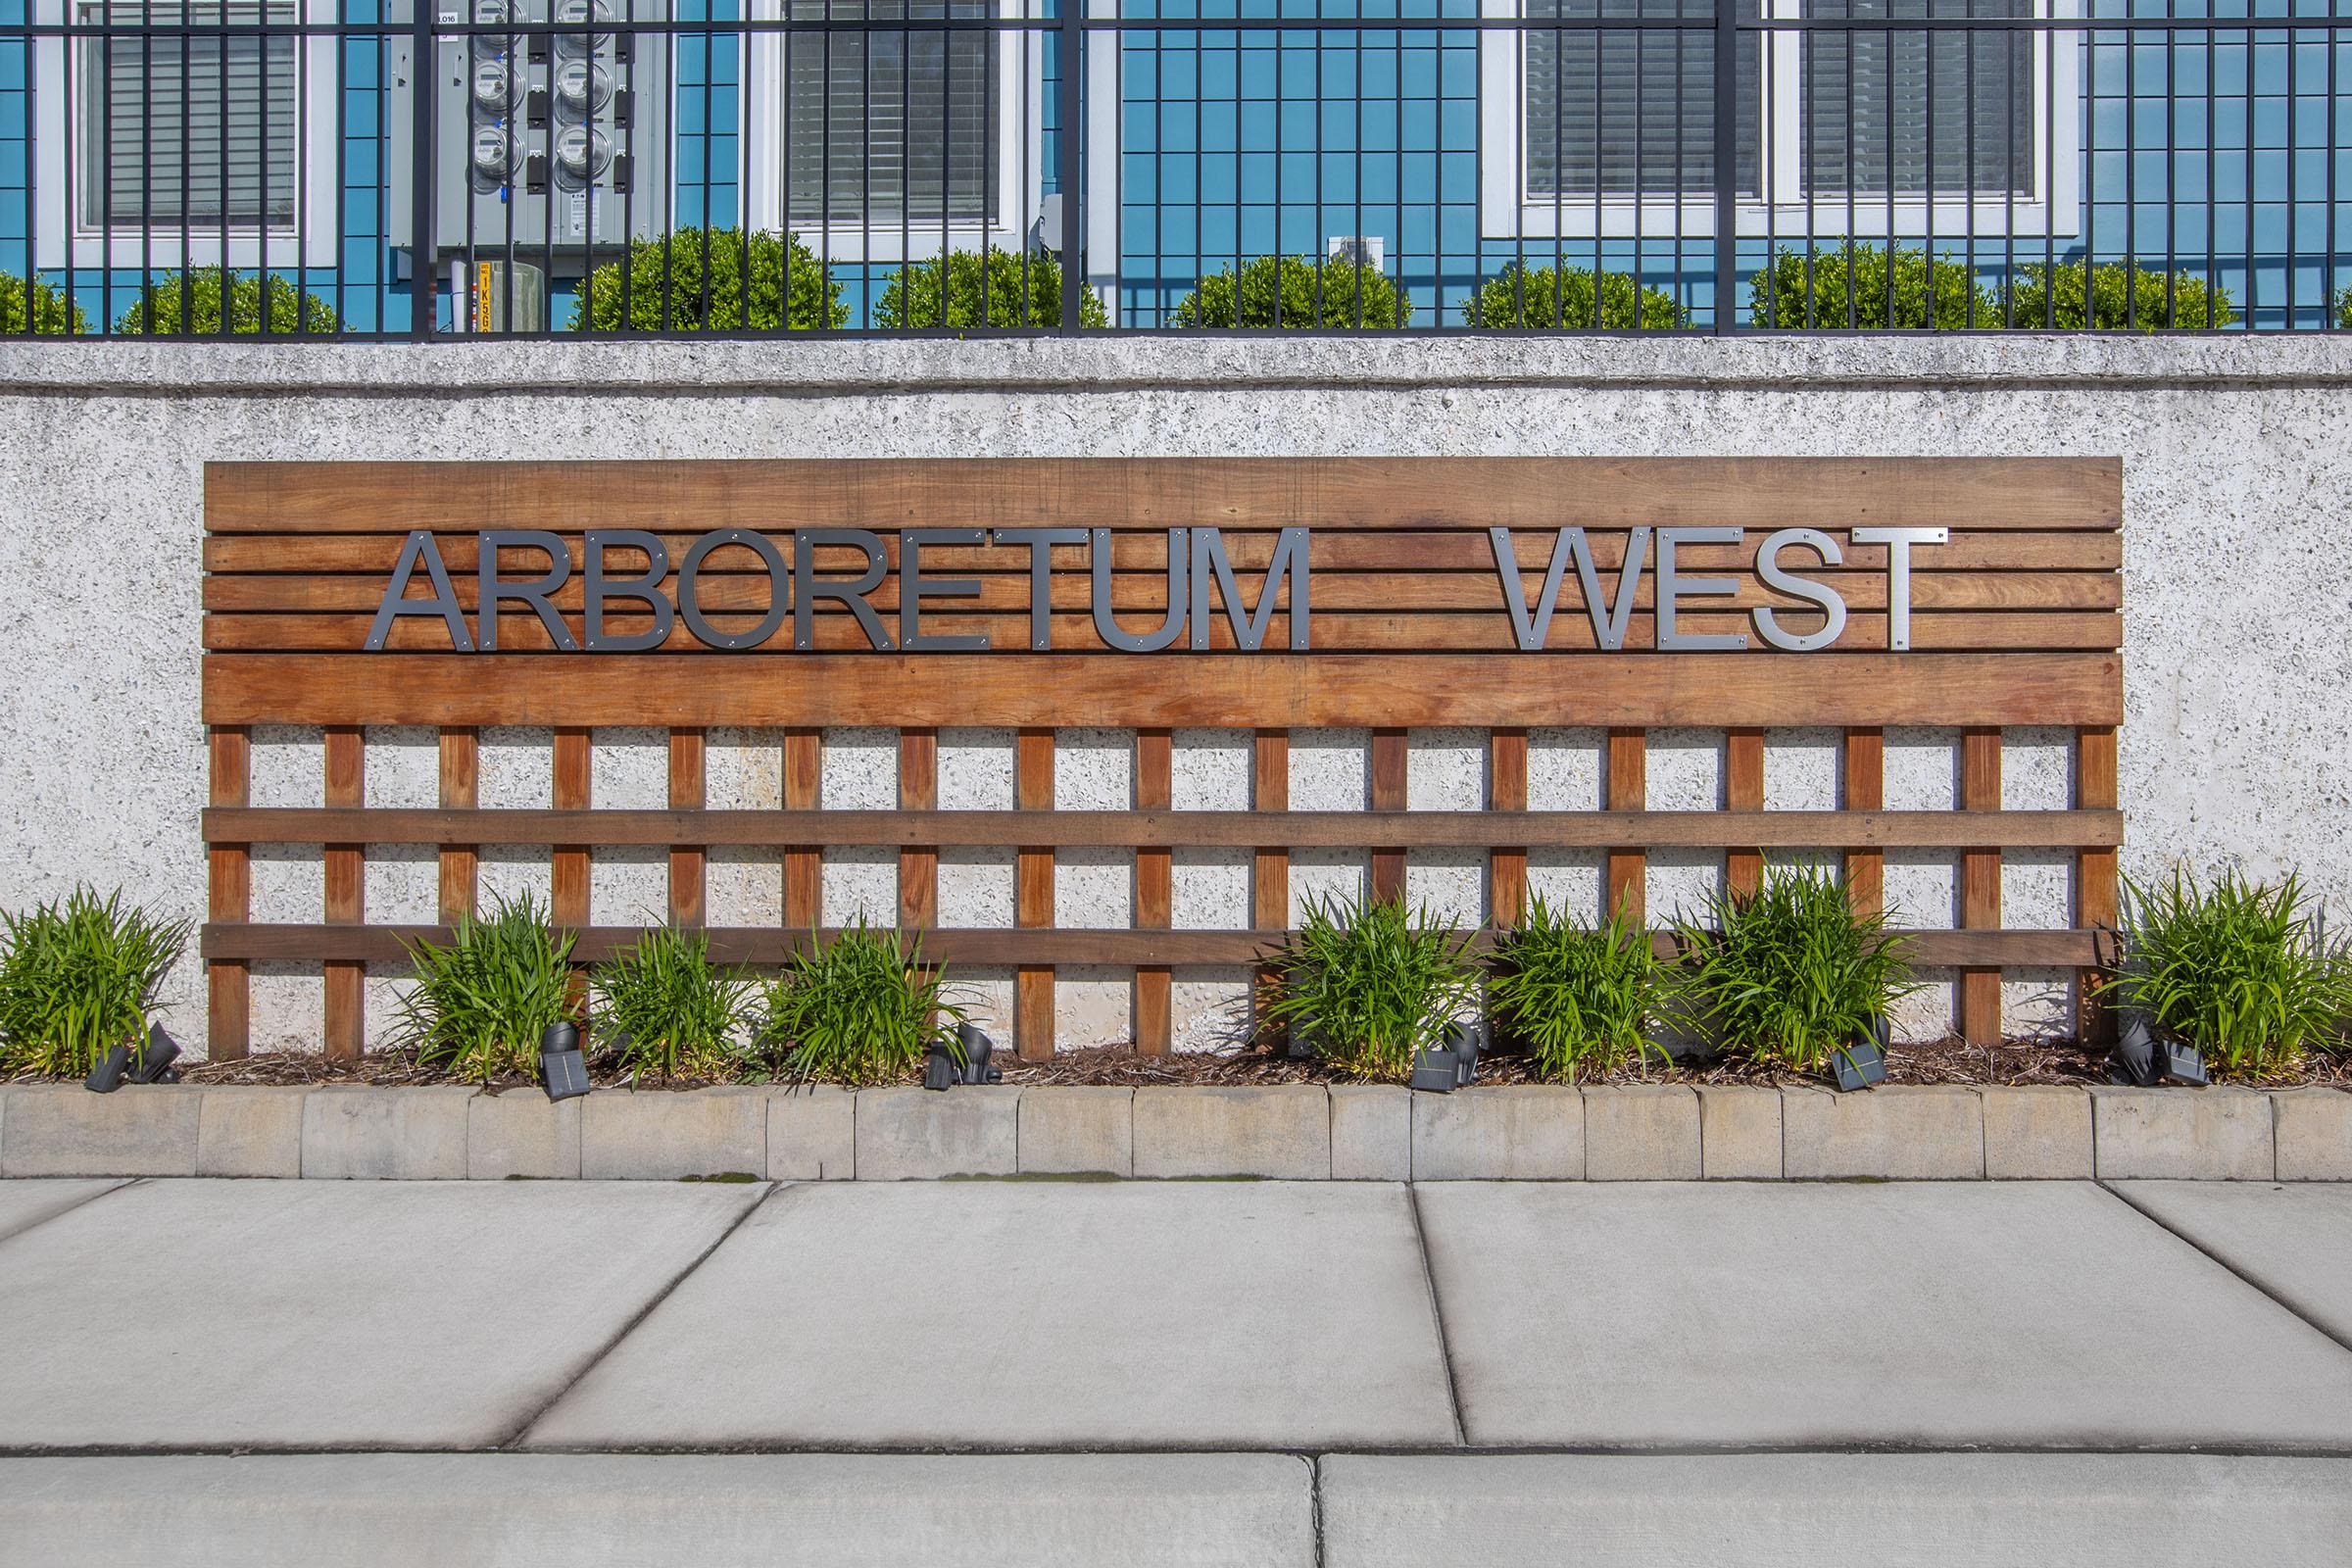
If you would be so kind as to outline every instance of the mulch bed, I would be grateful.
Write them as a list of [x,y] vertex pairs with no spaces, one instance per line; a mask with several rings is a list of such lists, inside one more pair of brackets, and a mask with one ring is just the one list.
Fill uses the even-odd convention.
[[[1172,1085],[1235,1086],[1346,1082],[1348,1077],[1316,1060],[1297,1060],[1260,1049],[1144,1055],[1124,1044],[1062,1051],[1049,1062],[1029,1063],[1001,1053],[995,1059],[1008,1085],[1134,1086]],[[1948,1036],[1936,1042],[1895,1045],[1888,1056],[1888,1082],[1903,1084],[2082,1085],[2108,1082],[2104,1052],[2068,1039],[2016,1039],[1990,1051]],[[420,1062],[413,1051],[393,1050],[369,1054],[355,1062],[331,1062],[316,1053],[265,1053],[236,1061],[195,1064],[183,1071],[187,1083],[283,1086],[347,1083],[399,1087],[458,1082],[450,1074]],[[1586,1079],[1604,1084],[1646,1083],[1797,1085],[1822,1081],[1727,1060],[1691,1060]],[[2313,1085],[2352,1089],[2352,1058],[2315,1054],[2302,1072],[2263,1084],[2272,1088]],[[1532,1060],[1524,1055],[1493,1053],[1478,1065],[1481,1083],[1535,1083]],[[711,1080],[634,1081],[609,1064],[590,1064],[597,1088],[686,1089],[708,1087]],[[511,1074],[491,1084],[492,1091],[537,1088],[530,1078]]]

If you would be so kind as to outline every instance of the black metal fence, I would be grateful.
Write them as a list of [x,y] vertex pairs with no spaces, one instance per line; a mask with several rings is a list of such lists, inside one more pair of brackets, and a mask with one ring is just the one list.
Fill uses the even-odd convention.
[[316,337],[1188,331],[1630,332],[2339,329],[2352,325],[2352,20],[2313,0],[439,0],[431,12],[368,0],[12,0],[0,12],[0,332]]

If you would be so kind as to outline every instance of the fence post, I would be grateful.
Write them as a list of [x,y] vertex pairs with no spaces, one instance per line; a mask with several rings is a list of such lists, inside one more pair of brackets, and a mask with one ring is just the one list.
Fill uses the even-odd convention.
[[411,133],[412,139],[411,288],[413,340],[431,341],[435,330],[436,249],[434,241],[435,190],[434,90],[437,76],[432,0],[412,0]]
[[1737,44],[1737,0],[1716,0],[1714,37],[1715,60],[1714,216],[1715,333],[1728,334],[1736,330],[1737,248],[1737,158],[1740,122],[1738,114],[1739,59]]
[[1061,290],[1059,330],[1066,335],[1080,331],[1082,299],[1085,286],[1082,134],[1084,122],[1083,78],[1085,0],[1058,0],[1059,76],[1056,85],[1060,133],[1057,181],[1061,205]]

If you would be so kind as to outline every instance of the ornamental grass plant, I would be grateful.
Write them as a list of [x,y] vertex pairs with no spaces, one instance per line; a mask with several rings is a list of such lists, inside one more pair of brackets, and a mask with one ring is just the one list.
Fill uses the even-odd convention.
[[1678,913],[1672,925],[1682,951],[1676,960],[1675,1010],[1683,1023],[1713,1040],[1726,1054],[1794,1073],[1820,1074],[1901,997],[1914,991],[1905,944],[1887,933],[1886,914],[1856,912],[1842,878],[1813,867],[1769,867],[1760,887],[1747,895],[1719,890],[1709,896],[1696,921]]
[[1409,1076],[1414,1053],[1444,1045],[1447,1024],[1475,1001],[1481,977],[1465,933],[1418,908],[1408,911],[1399,900],[1356,901],[1310,900],[1299,928],[1270,961],[1277,980],[1265,1016],[1270,1025],[1312,1041],[1318,1054],[1346,1073],[1369,1080],[1401,1081]]
[[924,964],[918,939],[910,941],[895,930],[873,928],[860,921],[811,949],[795,953],[784,973],[766,988],[761,1047],[776,1061],[778,1077],[792,1082],[827,1082],[853,1086],[896,1082],[918,1070],[933,1044],[944,1044],[962,1061],[956,1030],[966,1013],[949,998],[954,989],[944,968]]
[[124,905],[120,891],[101,898],[88,887],[76,887],[62,901],[41,904],[26,913],[0,913],[0,1066],[11,1075],[30,1073],[59,1078],[85,1077],[114,1046],[142,1049],[158,1005],[158,991],[184,948],[191,929],[188,921],[161,919],[141,906]]
[[422,939],[406,943],[415,980],[398,1004],[395,1032],[402,1043],[416,1047],[422,1061],[445,1068],[457,1076],[486,1084],[507,1073],[536,1075],[540,1038],[555,1022],[577,1019],[569,961],[575,935],[551,929],[542,907],[528,894],[516,900],[495,899],[488,916],[461,916],[446,947]]
[[1657,954],[1646,925],[1628,918],[1622,907],[1598,923],[1567,917],[1539,896],[1519,922],[1501,932],[1493,955],[1487,1001],[1494,1021],[1531,1052],[1543,1079],[1567,1083],[1640,1064],[1655,1049],[1648,1042],[1673,998],[1673,972]]
[[2306,893],[2295,874],[2277,884],[2255,882],[2229,868],[2208,881],[2177,868],[2153,885],[2124,878],[2123,961],[2112,992],[2117,1004],[2143,1013],[2154,1028],[2199,1049],[2210,1070],[2221,1076],[2256,1080],[2285,1074],[2300,1063],[2308,1048],[2341,1044],[2344,1020],[2352,1008],[2352,953],[2328,949]]
[[687,1077],[719,1081],[733,1076],[739,1065],[756,987],[739,971],[717,965],[710,959],[707,933],[664,926],[646,929],[632,947],[592,968],[590,987],[599,1004],[594,1015],[596,1041],[616,1056],[622,1069],[638,1079]]

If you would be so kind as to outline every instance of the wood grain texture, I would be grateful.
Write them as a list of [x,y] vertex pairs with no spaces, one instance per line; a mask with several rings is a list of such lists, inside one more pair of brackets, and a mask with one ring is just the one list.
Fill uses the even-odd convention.
[[[437,742],[437,799],[444,811],[471,811],[479,806],[479,732],[469,727],[459,726],[440,729]],[[448,922],[474,911],[478,895],[479,844],[473,839],[455,837],[447,827],[430,841],[437,844],[437,908],[441,919]],[[368,826],[361,831],[372,834],[372,812]],[[553,842],[552,838],[533,842]]]
[[[1607,736],[1604,771],[1604,800],[1611,812],[1633,812],[1644,809],[1646,798],[1646,754],[1645,731],[1635,728],[1612,728]],[[1608,849],[1604,863],[1604,914],[1621,911],[1627,920],[1639,924],[1646,918],[1645,893],[1646,854],[1638,842],[1622,842]]]
[[[240,1059],[249,1054],[251,1033],[250,966],[242,960],[226,959],[205,964],[207,995],[207,1052],[209,1060]],[[251,857],[246,844],[232,843],[208,846],[207,921],[216,924],[237,924],[251,919]],[[212,808],[241,808],[250,801],[251,741],[249,732],[241,728],[216,728],[208,734],[208,800]]]
[[[1016,1054],[1024,1060],[1048,1060],[1054,1052],[1055,1010],[1054,971],[1053,965],[1029,961],[1015,969],[1014,1035]],[[1054,854],[1051,845],[1023,845],[1015,854],[1015,927],[1038,931],[1054,925]],[[1016,808],[1026,811],[1051,811],[1054,804],[1054,732],[1050,728],[1025,728],[1016,733],[1014,770]]]
[[[365,1047],[365,963],[330,960],[323,965],[324,1013],[322,1047],[328,1060],[357,1061]],[[365,841],[323,845],[323,918],[336,925],[359,925],[365,921]],[[358,726],[331,726],[324,731],[324,799],[329,808],[358,808],[365,805],[365,732]]]
[[[1290,861],[1287,844],[1265,842],[1266,827],[1259,825],[1251,861],[1250,923],[1259,930],[1286,930],[1291,920]],[[1291,742],[1288,728],[1259,728],[1251,738],[1251,815],[1262,825],[1272,813],[1289,811]],[[1251,987],[1250,1031],[1253,1039],[1267,1032],[1267,1008],[1275,994],[1275,971],[1262,963],[1253,971]]]
[[[1524,814],[1528,806],[1528,736],[1525,728],[1504,728],[1489,732],[1487,763],[1489,811],[1507,815]],[[1528,852],[1524,842],[1491,849],[1488,866],[1488,918],[1497,926],[1515,923],[1526,910]],[[1506,830],[1511,825],[1507,820],[1496,825]]]
[[1973,724],[2111,725],[2122,721],[2121,656],[2102,654],[1817,654],[1726,658],[1626,653],[1602,659],[1529,659],[1505,655],[1388,657],[1269,653],[1239,659],[1179,655],[744,655],[731,658],[606,655],[211,655],[204,660],[204,718],[213,725],[280,723],[680,725],[772,727],[869,724],[884,716],[914,727],[970,723],[976,713],[1014,727],[1068,721],[1122,727],[1647,726]]
[[[2078,929],[2115,928],[2119,922],[2119,844],[2084,848],[2077,854],[2074,921]],[[2083,728],[2076,736],[2074,798],[2078,809],[2113,809],[2118,804],[2118,732],[2113,727]],[[2102,993],[2107,977],[2096,967],[2086,966],[2076,971],[2077,1029],[2093,1042],[2111,1043],[2116,1022],[2113,1009],[2103,1005]]]
[[[1971,728],[1963,730],[1961,763],[1961,808],[1969,811],[1993,812],[2000,810],[2002,784],[2002,734],[1995,728]],[[1968,930],[1998,929],[2001,919],[2001,851],[1996,845],[1964,850],[1961,858],[1961,925]],[[1998,967],[1964,968],[1961,976],[1960,1026],[1963,1038],[1976,1045],[1998,1045],[2001,1040],[2001,977]]]
[[[821,801],[822,747],[820,730],[807,726],[788,728],[782,739],[781,783],[785,809],[815,812]],[[785,924],[811,927],[821,920],[822,858],[819,846],[802,841],[787,846],[782,855],[782,899]]]
[[[1732,812],[1760,813],[1764,807],[1765,747],[1763,730],[1755,727],[1736,727],[1727,732],[1724,766],[1726,808]],[[1739,846],[1728,850],[1726,863],[1727,885],[1734,895],[1751,895],[1759,889],[1765,861],[1760,847]]]
[[[668,909],[673,924],[693,929],[707,924],[707,847],[698,842],[686,843],[670,840],[668,844]],[[700,728],[677,728],[667,732],[667,802],[672,810],[701,810],[707,802],[707,735]]]
[[[902,925],[916,929],[938,923],[938,844],[935,840],[901,846],[898,870],[899,917]],[[930,729],[903,729],[899,735],[898,799],[902,811],[932,811],[938,808],[938,763],[937,731]]]
[[[1372,810],[1403,812],[1407,805],[1408,732],[1401,728],[1375,728],[1371,738],[1369,765],[1369,798]],[[1370,856],[1370,890],[1372,899],[1390,901],[1404,899],[1406,876],[1406,850],[1402,845],[1375,847]]]
[[[1137,1051],[1146,1054],[1163,1054],[1172,1049],[1172,971],[1164,964],[1139,967],[1134,984],[1134,1038]],[[1173,858],[1170,848],[1138,846],[1136,850],[1134,924],[1140,929],[1168,929],[1173,921]],[[1135,742],[1135,804],[1139,812],[1170,810],[1173,798],[1173,734],[1167,729],[1139,730]]]
[[[551,859],[551,917],[557,926],[578,928],[591,923],[591,854],[587,844],[565,841],[554,845]],[[554,735],[552,796],[557,810],[585,810],[591,806],[592,778],[591,733],[586,727],[559,727]]]
[[[1840,756],[1840,805],[1848,812],[1880,812],[1884,804],[1884,730],[1871,727],[1856,727],[1844,731]],[[1849,847],[1843,857],[1843,872],[1847,885],[1849,902],[1858,914],[1879,914],[1884,906],[1884,854],[1881,846]],[[2113,826],[2120,833],[2120,815]]]

